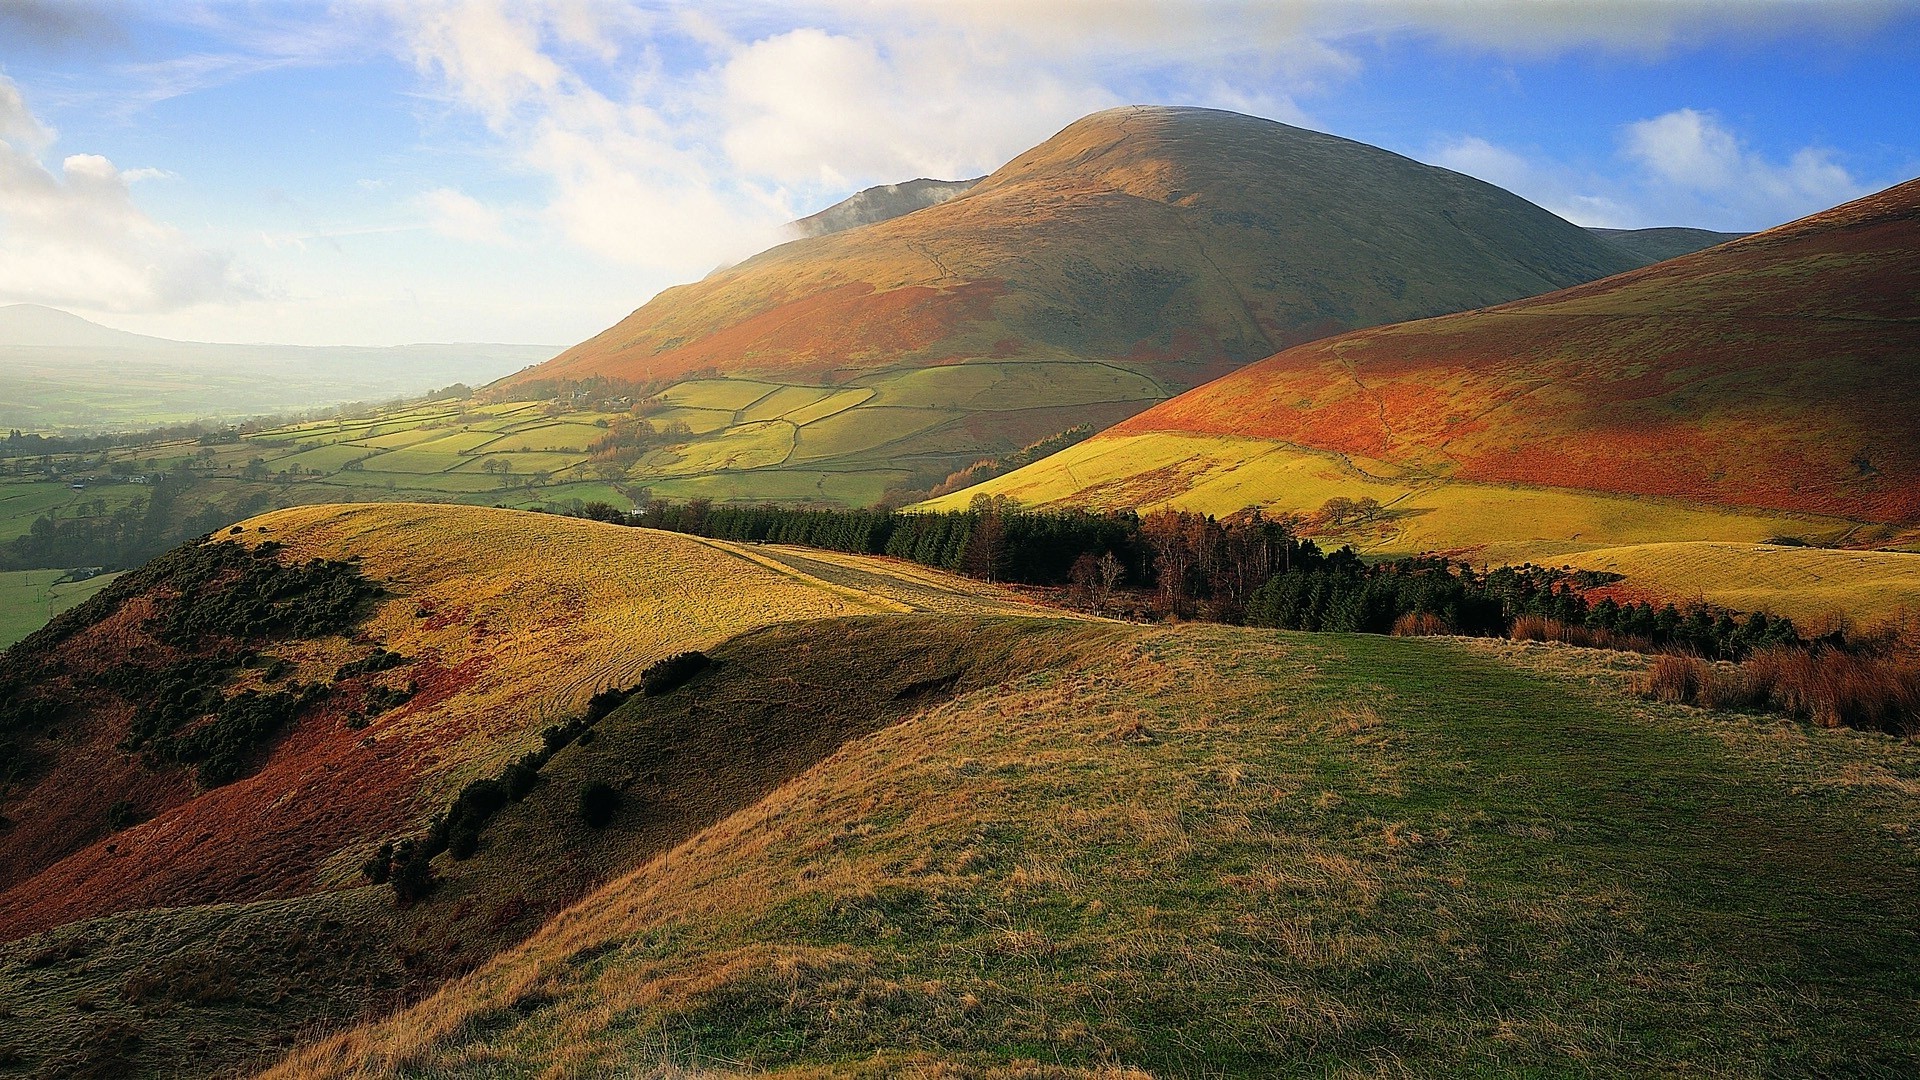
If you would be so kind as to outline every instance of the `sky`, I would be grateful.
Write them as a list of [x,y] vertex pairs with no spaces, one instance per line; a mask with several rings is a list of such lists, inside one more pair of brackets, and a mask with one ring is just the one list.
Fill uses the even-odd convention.
[[1920,0],[952,0],[790,0],[786,3],[463,0],[310,3],[0,0],[0,303],[46,303],[126,330],[192,340],[343,344],[493,341],[567,345],[605,329],[655,294],[782,241],[780,226],[874,183],[983,175],[1088,112],[1132,102],[1229,108],[1366,142],[1496,183],[1582,225],[1760,230],[1920,175]]

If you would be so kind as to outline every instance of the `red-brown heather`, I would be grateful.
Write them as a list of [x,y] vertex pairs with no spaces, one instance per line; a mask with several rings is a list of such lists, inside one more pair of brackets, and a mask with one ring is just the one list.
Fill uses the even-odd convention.
[[1163,431],[1257,436],[1412,467],[1456,479],[1579,488],[1905,523],[1920,521],[1920,181],[1913,181],[1745,239],[1563,291],[1472,312],[1357,332],[1291,348],[1143,413],[1113,429],[1115,434]]
[[879,370],[993,359],[1098,360],[1128,367],[1177,392],[1292,344],[1343,330],[1466,309],[1587,281],[1634,265],[1624,254],[1575,226],[1490,185],[1368,146],[1247,116],[1202,109],[1133,107],[1088,116],[1014,160],[958,198],[893,219],[785,244],[691,284],[665,291],[616,326],[511,381],[604,376],[643,383],[704,370],[827,381]]

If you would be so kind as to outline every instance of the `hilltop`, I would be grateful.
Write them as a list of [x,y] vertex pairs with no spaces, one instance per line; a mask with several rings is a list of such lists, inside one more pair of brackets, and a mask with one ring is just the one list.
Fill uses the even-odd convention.
[[952,470],[1083,424],[1101,427],[1284,346],[1352,328],[1473,308],[1593,279],[1640,262],[1623,250],[1499,188],[1353,141],[1242,115],[1201,109],[1132,107],[1087,116],[949,200],[902,215],[785,244],[691,284],[667,290],[607,331],[508,381],[501,392],[603,378],[668,390],[659,420],[685,422],[698,437],[688,451],[639,463],[631,478],[671,494],[856,500],[894,487],[931,486]]
[[[407,999],[530,932],[555,910],[653,850],[644,844],[592,849],[555,862],[533,845],[505,876],[445,887],[489,913],[484,923],[445,925],[449,905],[399,910],[360,870],[384,840],[417,835],[472,782],[497,777],[584,714],[596,692],[636,686],[654,662],[781,622],[938,611],[958,619],[1018,618],[1036,610],[987,586],[952,587],[923,570],[896,577],[874,559],[788,565],[772,552],[548,515],[470,507],[382,504],[300,508],[263,515],[131,572],[0,657],[0,941],[76,926],[55,952],[15,945],[0,970],[0,1004],[13,1030],[36,1030],[49,1055],[81,1049],[88,1030],[112,1020],[143,1028],[141,1066],[172,1074],[186,1056],[196,1014],[167,1018],[167,1002],[215,1005],[232,1038],[214,1057],[229,1063],[322,1018],[345,1019]],[[714,761],[653,791],[686,802],[684,815],[660,818],[649,845],[673,842],[899,708],[893,698],[943,655],[941,643],[909,633],[887,675],[863,680],[873,698],[840,696],[831,717],[776,739],[751,733],[706,744]],[[565,814],[585,781],[567,772],[598,753],[564,747],[537,773]],[[50,980],[108,981],[96,1017],[81,1017],[37,989]],[[231,976],[232,988],[194,989],[178,967],[182,939]],[[981,665],[1023,638],[1000,630],[981,640]],[[902,697],[938,701],[954,680]],[[0,1039],[0,1074],[22,1048]],[[703,735],[693,733],[674,749],[691,756]],[[439,876],[458,879],[450,857]]]
[[1310,514],[1331,498],[1372,498],[1385,507],[1355,537],[1376,550],[1467,550],[1497,559],[1666,541],[1756,542],[1772,537],[1859,544],[1898,541],[1920,520],[1920,287],[1920,182],[1914,182],[1739,240],[1591,284],[1483,310],[1357,332],[1289,349],[1156,407],[1055,456],[952,497],[1002,493],[1028,503],[1188,507],[1223,514],[1247,506]]

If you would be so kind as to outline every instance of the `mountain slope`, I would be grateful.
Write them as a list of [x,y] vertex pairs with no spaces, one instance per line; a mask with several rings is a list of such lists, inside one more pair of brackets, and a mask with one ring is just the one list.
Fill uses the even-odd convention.
[[[27,1060],[33,1074],[73,1071],[94,1045],[114,1063],[100,1075],[195,1075],[220,1069],[316,1021],[338,1023],[416,995],[522,937],[589,888],[753,800],[845,741],[966,688],[1039,664],[1082,624],[1046,614],[995,589],[917,570],[897,576],[878,560],[849,558],[815,573],[782,553],[549,515],[466,507],[380,504],[280,510],[150,563],[0,657],[0,942],[0,1075]],[[553,751],[511,819],[480,840],[484,861],[439,856],[431,899],[399,905],[360,870],[383,840],[420,836],[462,790],[547,745],[552,726],[576,720],[596,690],[634,686],[653,662],[688,649],[711,649],[722,667],[734,661],[724,642],[768,625],[868,615],[873,625],[764,640],[790,677],[804,651],[823,694],[800,702],[788,677],[780,694],[726,701],[723,724],[692,708],[669,723],[658,709],[642,711],[634,731],[611,719]],[[646,827],[616,842],[577,823],[580,788],[600,776],[625,777],[644,747],[679,766],[646,777]]]
[[[676,468],[635,471],[634,481],[784,473],[808,478],[851,469],[952,469],[1087,422],[1103,425],[1286,345],[1351,328],[1453,311],[1525,296],[1627,269],[1637,260],[1576,226],[1491,185],[1354,142],[1242,115],[1208,110],[1135,107],[1091,115],[1017,158],[955,199],[903,216],[783,245],[693,284],[669,289],[608,331],[507,382],[508,387],[598,376],[656,385],[703,374],[796,385],[875,393],[840,404],[827,429],[811,433],[812,413],[739,432],[748,418],[716,415],[708,429],[752,445]],[[819,434],[817,452],[794,444]]]
[[[1286,480],[1233,482],[1236,471],[1267,455],[1321,457],[1351,484],[1385,483],[1425,493],[1474,484],[1644,497],[1764,511],[1757,516],[1808,515],[1901,527],[1920,521],[1920,182],[1912,182],[1760,234],[1596,283],[1480,311],[1352,333],[1288,350],[1141,414],[1090,441],[973,490],[1061,502],[1099,500],[1128,489],[1174,504],[1203,485],[1234,489],[1237,504],[1306,510],[1339,491],[1323,488],[1304,504]],[[1481,523],[1512,538],[1576,538],[1531,514]],[[1656,534],[1625,542],[1758,537]],[[1098,471],[1107,495],[1089,491],[1085,478]],[[1837,534],[1844,520],[1810,525]]]

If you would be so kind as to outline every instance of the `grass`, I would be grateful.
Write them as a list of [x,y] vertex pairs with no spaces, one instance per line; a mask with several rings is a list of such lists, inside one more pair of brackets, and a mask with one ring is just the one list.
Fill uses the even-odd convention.
[[1772,545],[1697,542],[1648,544],[1582,552],[1566,557],[1573,566],[1624,574],[1628,584],[1661,594],[1699,598],[1737,610],[1770,610],[1807,622],[1836,611],[1866,622],[1880,621],[1903,611],[1920,610],[1920,553],[1840,550]]
[[963,507],[976,493],[1004,494],[1025,504],[1180,509],[1223,515],[1254,505],[1272,513],[1311,513],[1333,497],[1374,498],[1389,510],[1372,531],[1335,537],[1378,555],[1461,550],[1493,562],[1556,560],[1582,550],[1634,544],[1702,540],[1752,544],[1783,533],[1828,540],[1845,534],[1852,524],[1838,520],[1731,510],[1670,500],[1623,497],[1570,489],[1512,487],[1428,480],[1395,467],[1258,439],[1157,433],[1095,437],[1018,471],[924,504],[933,510]]
[[[695,834],[556,918],[529,941],[393,1018],[313,1045],[271,1075],[452,1077],[731,1069],[786,1074],[1079,1075],[1135,1068],[1156,1075],[1899,1075],[1920,1059],[1915,932],[1920,865],[1908,834],[1920,805],[1920,755],[1908,744],[1634,703],[1619,688],[1640,660],[1561,649],[1434,639],[1320,638],[1219,628],[1089,626],[1063,658],[852,741],[756,803]],[[782,661],[722,665],[706,691],[751,702],[808,676],[797,627],[779,630]]]
[[0,650],[25,637],[53,616],[73,607],[110,584],[119,574],[104,574],[82,581],[56,583],[65,573],[57,570],[0,572]]

